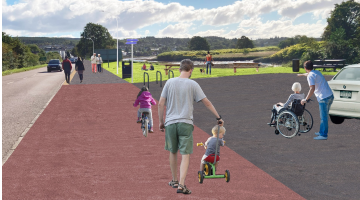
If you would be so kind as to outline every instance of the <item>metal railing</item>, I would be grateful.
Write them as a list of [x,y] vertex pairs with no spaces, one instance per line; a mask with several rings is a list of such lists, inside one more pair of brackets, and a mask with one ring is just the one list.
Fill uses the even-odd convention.
[[160,71],[157,71],[156,74],[156,84],[158,84],[158,72],[160,75],[160,87],[162,87],[162,75]]
[[147,81],[148,79],[148,90],[149,88],[149,74],[146,72],[144,72],[143,79],[144,87],[145,85],[145,74],[147,74],[147,79],[148,77]]
[[172,74],[172,78],[174,78],[174,72],[171,70],[169,70],[168,73],[168,79],[170,79],[170,71]]

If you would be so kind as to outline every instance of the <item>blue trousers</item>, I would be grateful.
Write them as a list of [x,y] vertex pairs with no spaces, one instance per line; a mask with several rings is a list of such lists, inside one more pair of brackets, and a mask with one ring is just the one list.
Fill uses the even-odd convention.
[[206,64],[206,74],[208,74],[208,67],[209,69],[209,73],[211,76],[211,61],[207,61]]
[[324,99],[320,100],[319,104],[320,116],[321,120],[320,125],[320,130],[319,132],[321,136],[326,137],[328,136],[328,125],[329,111],[334,99],[334,96],[332,95]]

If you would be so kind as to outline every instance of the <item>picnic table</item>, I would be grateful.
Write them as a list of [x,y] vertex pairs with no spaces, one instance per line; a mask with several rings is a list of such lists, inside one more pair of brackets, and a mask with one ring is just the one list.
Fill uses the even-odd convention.
[[256,63],[233,63],[234,73],[236,73],[236,68],[256,68],[257,73],[260,66],[260,64]]
[[165,74],[168,75],[168,71],[174,66],[180,66],[180,64],[165,64],[165,68],[164,71],[165,69]]
[[325,59],[321,60],[314,60],[314,64],[313,67],[314,69],[319,68],[323,68],[323,71],[326,71],[326,68],[333,68],[334,72],[336,71],[336,68],[342,68],[346,66],[345,63],[345,59]]

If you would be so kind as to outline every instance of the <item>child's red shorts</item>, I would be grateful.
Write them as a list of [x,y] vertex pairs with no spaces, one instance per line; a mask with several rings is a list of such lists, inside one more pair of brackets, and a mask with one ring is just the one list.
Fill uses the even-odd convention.
[[[211,154],[205,158],[204,161],[211,163],[214,163],[215,155],[216,154]],[[219,155],[217,155],[216,157],[216,161],[217,163],[220,159]]]

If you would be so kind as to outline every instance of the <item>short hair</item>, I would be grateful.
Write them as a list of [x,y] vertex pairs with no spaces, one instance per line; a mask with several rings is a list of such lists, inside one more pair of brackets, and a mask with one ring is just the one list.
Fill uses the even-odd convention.
[[299,82],[295,82],[292,86],[292,90],[295,92],[300,92],[301,90],[301,84]]
[[305,61],[304,64],[305,69],[309,70],[313,70],[313,63],[309,60],[307,61]]
[[97,55],[100,56],[100,54]]
[[69,56],[65,56],[65,59],[69,58],[67,57]]
[[194,69],[194,65],[192,61],[189,59],[183,59],[180,63],[180,71],[184,71],[188,72],[192,69]]
[[[218,128],[219,126],[217,125],[212,128],[212,133],[213,135],[217,135],[218,131],[219,131]],[[226,132],[226,129],[222,126],[220,126],[220,135],[221,134]]]

